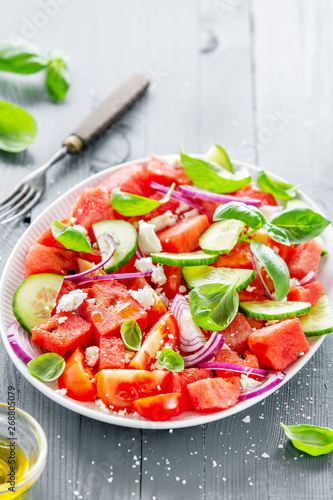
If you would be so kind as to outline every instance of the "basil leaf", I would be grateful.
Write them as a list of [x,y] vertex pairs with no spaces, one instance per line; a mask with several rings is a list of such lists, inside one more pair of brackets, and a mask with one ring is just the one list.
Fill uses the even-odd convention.
[[173,372],[180,372],[184,370],[184,361],[182,357],[179,353],[177,353],[171,349],[165,347],[162,351],[158,360],[158,362],[161,367]]
[[66,249],[73,250],[79,252],[84,252],[91,253],[92,251],[91,245],[86,236],[79,230],[69,225],[65,225],[56,220],[52,223],[52,233],[53,237],[63,245]]
[[303,424],[287,426],[282,423],[279,424],[283,427],[286,436],[291,440],[293,445],[298,449],[307,453],[313,456],[317,456],[330,453],[333,449],[333,430],[322,427]]
[[216,144],[212,146],[211,146],[206,155],[207,160],[215,163],[220,166],[221,166],[228,171],[232,173],[234,173],[234,169],[225,150],[220,146]]
[[260,210],[255,207],[247,205],[241,202],[228,202],[228,203],[218,206],[215,211],[213,218],[213,221],[217,221],[225,219],[233,219],[241,221],[251,228],[255,229],[259,229],[265,224],[266,220],[264,216]]
[[38,48],[23,41],[7,41],[0,42],[0,70],[21,74],[32,74],[38,72],[47,66],[47,58],[40,52]]
[[37,130],[37,126],[33,117],[26,111],[20,107],[8,102],[0,101],[0,149],[9,152],[19,152],[25,150],[29,145],[35,141]]
[[263,192],[272,194],[275,198],[279,199],[288,200],[295,197],[297,192],[297,188],[290,184],[285,183],[280,181],[275,181],[270,178],[262,169],[258,174],[257,178],[257,182],[259,187]]
[[331,222],[319,214],[307,208],[294,208],[296,209],[285,210],[275,217],[270,223],[283,229],[288,236],[290,243],[296,244],[308,241],[321,234],[330,223]]
[[65,97],[70,84],[69,77],[67,69],[67,65],[65,61],[60,57],[57,57],[50,59],[48,64],[45,83],[46,83],[46,88],[51,101],[55,103],[61,102]]
[[251,250],[255,256],[261,263],[264,267],[266,271],[273,281],[276,295],[276,300],[280,301],[288,294],[290,286],[290,276],[288,268],[284,260],[269,247],[257,241],[252,241],[250,245]]
[[133,194],[125,192],[121,192],[119,188],[115,188],[112,190],[111,197],[110,201],[113,208],[119,213],[128,217],[144,215],[150,212],[156,208],[167,202],[170,198],[175,186],[173,183],[168,192],[161,200],[156,200]]
[[52,381],[56,379],[61,375],[64,370],[65,366],[65,362],[64,358],[59,355],[55,353],[49,352],[51,353],[45,353],[30,361],[27,365],[29,372],[35,377],[43,381],[47,382]]
[[234,284],[230,285],[213,283],[198,286],[191,291],[188,296],[189,303],[194,321],[202,328],[209,330],[223,331],[229,325],[234,318],[238,310],[239,300],[236,290],[238,279]]
[[142,340],[142,333],[140,328],[136,321],[129,319],[124,322],[121,326],[120,332],[124,345],[129,349],[134,351],[138,351],[140,349]]
[[267,222],[267,223],[263,225],[262,230],[266,232],[274,241],[281,243],[285,245],[290,246],[290,243],[287,232],[283,229],[276,226],[272,224]]
[[200,159],[193,158],[181,152],[180,155],[182,165],[186,174],[196,186],[218,193],[227,193],[239,190],[244,186],[250,183],[252,177],[246,177],[242,179],[222,177],[228,173],[224,171],[216,165]]

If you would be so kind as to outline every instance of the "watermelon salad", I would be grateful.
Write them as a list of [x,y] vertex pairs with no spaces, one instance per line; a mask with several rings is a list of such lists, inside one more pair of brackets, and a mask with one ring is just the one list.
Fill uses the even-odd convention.
[[317,276],[319,265],[326,252],[324,241],[320,235],[330,221],[309,208],[298,196],[296,186],[273,180],[262,170],[254,180],[244,168],[236,172],[225,151],[219,146],[212,146],[204,160],[181,153],[179,159],[172,163],[155,155],[145,164],[132,164],[113,173],[94,186],[82,191],[67,219],[50,221],[51,226],[31,245],[26,256],[24,280],[13,296],[13,310],[16,320],[7,328],[7,335],[14,351],[28,366],[30,373],[46,382],[57,379],[59,394],[83,402],[95,402],[105,413],[130,414],[135,412],[148,420],[163,421],[186,412],[218,412],[269,390],[284,380],[286,368],[309,350],[308,338],[333,332],[333,320],[327,298]]

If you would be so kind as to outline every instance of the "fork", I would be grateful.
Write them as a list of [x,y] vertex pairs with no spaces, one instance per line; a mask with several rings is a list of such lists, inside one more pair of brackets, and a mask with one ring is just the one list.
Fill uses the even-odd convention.
[[0,224],[5,224],[15,220],[22,216],[32,208],[40,199],[45,191],[46,183],[46,171],[53,165],[59,161],[68,154],[76,154],[80,151],[88,144],[98,137],[101,133],[115,121],[140,97],[144,94],[149,84],[148,78],[144,74],[138,73],[133,75],[119,87],[87,118],[78,126],[76,130],[65,139],[62,146],[53,157],[43,165],[27,175],[21,181],[5,200],[0,203]]

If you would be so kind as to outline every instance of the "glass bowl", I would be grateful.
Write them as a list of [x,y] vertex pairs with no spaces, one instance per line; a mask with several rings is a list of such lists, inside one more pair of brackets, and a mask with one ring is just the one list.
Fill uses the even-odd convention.
[[44,431],[38,422],[26,412],[11,405],[0,403],[0,500],[12,500],[20,495],[34,484],[41,474],[46,464],[47,450],[47,440]]

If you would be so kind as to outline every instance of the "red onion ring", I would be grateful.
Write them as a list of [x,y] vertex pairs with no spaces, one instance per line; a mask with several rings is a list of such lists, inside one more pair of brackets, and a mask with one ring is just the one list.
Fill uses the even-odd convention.
[[215,202],[222,203],[226,203],[231,201],[238,202],[242,202],[248,205],[252,205],[258,207],[260,206],[261,202],[260,200],[246,197],[238,197],[230,195],[214,193],[204,189],[193,186],[185,185],[180,185],[179,190],[186,196]]
[[6,332],[8,340],[13,350],[18,357],[26,364],[33,359],[43,354],[43,351],[31,341],[29,334],[21,327],[17,321],[13,321],[7,328]]
[[214,331],[209,339],[206,343],[200,350],[193,354],[188,356],[183,356],[185,367],[191,367],[204,362],[215,357],[217,353],[221,350],[225,340],[223,335],[219,333]]
[[170,306],[170,310],[174,315],[178,323],[180,331],[180,349],[184,352],[192,353],[206,345],[206,339],[199,326],[194,321],[191,314],[190,307],[187,300],[183,295],[177,294],[174,298]]
[[82,278],[77,281],[77,284],[80,285],[94,281],[100,281],[113,279],[117,279],[117,280],[133,278],[151,276],[152,272],[135,272],[131,273],[116,273],[107,275],[89,276]]
[[107,257],[95,266],[88,270],[74,275],[69,275],[64,277],[64,280],[76,280],[84,277],[99,269],[105,265],[112,257],[115,251],[116,247],[114,240],[111,235],[107,234],[104,238],[105,240],[109,245],[110,249],[108,254]]
[[[181,194],[179,191],[174,190],[170,196],[178,201],[183,202],[190,206],[197,209],[202,212],[204,209],[198,205],[194,203],[191,199],[189,199]],[[150,184],[150,188],[151,187],[157,191],[163,193],[168,193],[169,189],[169,188],[154,181],[153,180]]]
[[247,367],[235,364],[226,363],[218,362],[207,362],[205,363],[200,363],[198,366],[199,368],[212,369],[231,371],[247,374],[256,375],[261,377],[265,377],[268,375],[268,371],[255,368]]
[[258,280],[268,299],[273,300],[275,300],[273,296],[269,290],[264,280],[261,275],[257,262],[257,260],[254,254],[252,254],[252,259],[253,267],[255,271],[256,276]]
[[280,371],[281,372],[275,372],[270,374],[265,382],[259,387],[252,390],[245,391],[240,394],[239,399],[240,401],[249,399],[250,398],[255,397],[261,394],[270,390],[276,386],[282,381],[283,381],[286,375],[284,372]]
[[309,271],[309,273],[300,280],[299,281],[300,285],[305,285],[311,282],[312,280],[316,275],[317,274],[313,271]]

